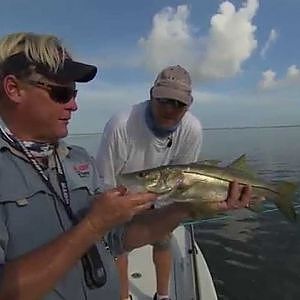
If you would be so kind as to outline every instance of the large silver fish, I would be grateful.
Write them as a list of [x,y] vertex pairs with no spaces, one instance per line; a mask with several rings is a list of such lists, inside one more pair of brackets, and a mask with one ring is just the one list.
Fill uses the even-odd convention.
[[291,221],[296,220],[296,213],[293,205],[294,195],[297,188],[296,184],[289,182],[279,182],[273,183],[264,181],[251,171],[246,163],[246,156],[242,155],[228,166],[224,167],[217,166],[217,162],[203,162],[184,165],[169,165],[156,168],[123,174],[118,177],[118,183],[126,186],[129,190],[140,191],[149,191],[160,195],[159,201],[190,202],[194,217],[206,216],[210,216],[216,213],[216,202],[220,202],[226,200],[229,184],[235,180],[242,185],[248,185],[252,187],[252,193],[253,197],[250,205],[250,209],[257,211],[261,202],[267,199],[273,201],[281,212]]

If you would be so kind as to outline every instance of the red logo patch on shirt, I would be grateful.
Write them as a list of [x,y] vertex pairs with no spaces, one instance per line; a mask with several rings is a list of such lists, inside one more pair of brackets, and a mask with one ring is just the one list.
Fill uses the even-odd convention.
[[81,164],[74,165],[73,168],[74,170],[79,176],[84,177],[89,176],[90,172],[89,167],[89,163],[79,163]]

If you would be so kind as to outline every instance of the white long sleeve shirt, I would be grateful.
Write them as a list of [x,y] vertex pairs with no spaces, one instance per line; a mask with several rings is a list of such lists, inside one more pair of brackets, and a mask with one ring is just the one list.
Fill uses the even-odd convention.
[[198,161],[203,138],[202,127],[199,120],[188,111],[184,115],[179,125],[176,129],[170,136],[162,138],[156,137],[148,127],[145,120],[145,110],[149,102],[147,101],[131,106],[131,110],[117,114],[110,119],[105,126],[100,145],[96,157],[96,162],[101,180],[105,189],[116,186],[116,178],[119,174],[157,167],[162,165],[173,164],[183,164]]

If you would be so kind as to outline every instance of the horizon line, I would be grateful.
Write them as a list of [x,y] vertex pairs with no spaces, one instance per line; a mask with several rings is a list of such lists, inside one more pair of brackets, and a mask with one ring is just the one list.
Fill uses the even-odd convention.
[[[238,129],[236,130],[247,129],[255,129],[274,128],[295,128],[300,127],[300,124],[290,124],[288,125],[275,125],[251,126],[237,126],[219,127],[211,127],[203,128],[203,130],[229,130],[227,129],[233,130]],[[92,132],[86,133],[88,132],[78,133],[71,133],[66,137],[70,136],[81,135],[98,135],[104,133],[101,131],[99,132]]]

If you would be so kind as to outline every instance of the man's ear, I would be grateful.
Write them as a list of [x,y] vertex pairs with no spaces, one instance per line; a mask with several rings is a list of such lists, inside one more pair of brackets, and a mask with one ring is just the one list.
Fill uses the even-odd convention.
[[153,96],[152,98],[153,92],[153,86],[150,90],[150,100],[152,100]]
[[5,76],[2,82],[2,85],[3,91],[7,98],[8,98],[15,103],[19,103],[22,101],[23,91],[24,91],[21,87],[18,79],[13,75],[8,75],[6,76]]

